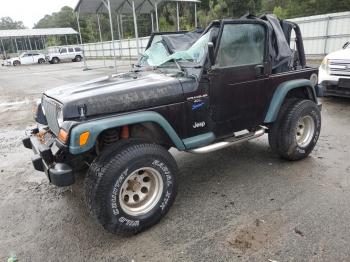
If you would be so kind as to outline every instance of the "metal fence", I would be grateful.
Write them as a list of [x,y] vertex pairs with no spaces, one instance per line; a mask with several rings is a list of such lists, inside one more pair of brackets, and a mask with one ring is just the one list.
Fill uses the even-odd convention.
[[[311,57],[320,58],[329,53],[342,48],[342,47],[348,40],[350,43],[350,12],[342,12],[340,13],[336,13],[291,19],[289,20],[295,22],[300,26],[303,37],[306,55],[310,58]],[[91,59],[107,57],[108,58],[113,57],[112,41],[108,41],[103,42],[83,44],[83,47],[86,57]],[[117,57],[131,60],[137,58],[137,47],[135,39],[124,39],[120,41],[116,39],[115,44],[116,49],[115,52]],[[143,51],[147,44],[150,37],[144,37],[139,39],[140,47],[142,51]]]
[[[107,42],[102,42],[83,44],[82,47],[83,47],[85,56],[89,59],[104,58],[110,58],[114,56],[113,47],[112,41],[105,41]],[[114,40],[115,46],[115,55],[120,58],[129,59],[131,60],[136,58],[138,56],[137,51],[137,46],[136,39],[125,39],[121,40]],[[140,49],[143,52],[146,47],[150,37],[140,37],[139,40]]]
[[331,52],[341,49],[346,42],[350,42],[350,12],[342,12],[340,13],[336,13],[306,17],[303,17],[289,20],[295,22],[299,25],[302,33],[306,56],[311,57],[322,57]]

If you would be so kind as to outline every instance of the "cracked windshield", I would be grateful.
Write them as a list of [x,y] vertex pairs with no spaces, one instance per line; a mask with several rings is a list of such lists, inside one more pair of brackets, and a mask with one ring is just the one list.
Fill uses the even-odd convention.
[[165,45],[164,41],[161,40],[152,44],[150,48],[145,51],[143,56],[140,61],[140,66],[150,66],[157,67],[161,66],[167,62],[174,61],[179,61],[184,60],[196,63],[200,63],[202,60],[206,52],[206,47],[209,40],[210,31],[200,37],[191,47],[186,50],[182,51],[178,51],[172,54],[169,53]]

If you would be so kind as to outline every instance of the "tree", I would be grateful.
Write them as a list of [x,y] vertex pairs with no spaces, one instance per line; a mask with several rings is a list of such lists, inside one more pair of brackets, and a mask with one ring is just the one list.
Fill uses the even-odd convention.
[[275,6],[273,10],[273,13],[278,17],[282,19],[288,18],[287,17],[287,10],[282,8],[281,6]]
[[12,18],[8,17],[1,17],[0,20],[0,30],[17,29],[24,29],[25,27],[22,21],[14,21]]
[[273,10],[275,14],[280,16],[283,18],[293,18],[298,17],[315,15],[346,11],[350,11],[350,0],[339,0],[335,1],[327,0],[269,0],[263,0],[262,7],[263,11],[271,11]]
[[[205,28],[211,20],[233,17],[237,18],[247,13],[258,15],[265,13],[274,13],[281,18],[289,18],[345,11],[350,10],[350,0],[339,0],[335,1],[329,0],[202,0],[200,4],[197,4],[199,26]],[[76,17],[72,8],[68,7],[63,7],[60,11],[44,17],[35,24],[35,28],[66,27],[71,27],[78,31]],[[159,23],[161,31],[172,31],[176,30],[176,3],[168,2],[158,6]],[[95,42],[100,41],[100,37],[98,33],[98,28],[95,14],[81,14],[80,22],[82,37],[84,42]],[[190,30],[194,29],[194,9],[193,4],[179,2],[181,30]],[[140,37],[150,35],[151,31],[151,22],[149,14],[138,14],[137,18]],[[130,37],[134,37],[134,29],[133,18],[131,14],[123,14],[123,32],[124,38]],[[106,14],[101,14],[100,19],[101,23],[102,35],[104,41],[111,40],[110,32],[109,19]],[[118,39],[116,14],[114,12],[113,16],[114,32],[115,39]],[[55,38],[51,41],[57,44],[65,44],[65,38],[59,39]],[[3,22],[2,24],[15,24],[23,27],[23,23],[11,21],[8,23]]]

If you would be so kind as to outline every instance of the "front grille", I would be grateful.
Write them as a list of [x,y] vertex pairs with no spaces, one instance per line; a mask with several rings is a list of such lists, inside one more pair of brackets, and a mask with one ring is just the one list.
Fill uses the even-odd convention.
[[350,76],[350,60],[346,60],[338,59],[337,60],[333,59],[335,60],[330,60],[329,63],[330,74],[332,75],[345,76]]
[[43,109],[44,107],[45,114],[47,121],[49,127],[53,133],[57,136],[59,132],[59,125],[57,119],[57,115],[59,110],[59,106],[58,103],[51,99],[45,96],[43,96],[42,103]]

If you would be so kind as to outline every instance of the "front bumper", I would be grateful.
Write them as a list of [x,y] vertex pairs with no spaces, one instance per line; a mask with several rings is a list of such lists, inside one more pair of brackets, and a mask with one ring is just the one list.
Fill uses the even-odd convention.
[[11,64],[11,62],[6,60],[3,60],[1,64],[3,66],[10,66]]
[[317,90],[318,96],[335,96],[346,97],[350,98],[350,79],[348,78],[340,78],[339,81],[327,80],[321,82],[318,86]]
[[60,163],[55,161],[57,155],[61,150],[57,144],[56,140],[42,143],[42,139],[39,139],[39,128],[33,128],[26,131],[26,137],[22,140],[24,147],[28,148],[33,150],[34,154],[32,158],[32,162],[35,169],[39,171],[45,172],[50,182],[55,185],[60,187],[64,186],[68,186],[74,183],[75,179],[72,168],[68,164],[64,163]]

